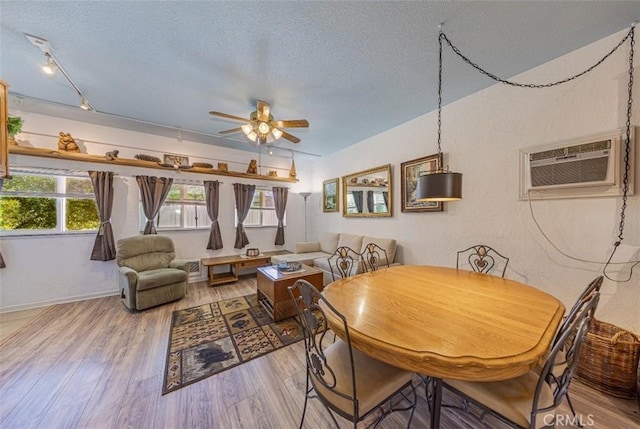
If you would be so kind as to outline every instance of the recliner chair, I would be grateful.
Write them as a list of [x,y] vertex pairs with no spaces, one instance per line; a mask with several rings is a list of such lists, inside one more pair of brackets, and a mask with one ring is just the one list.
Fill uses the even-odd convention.
[[142,310],[183,298],[186,294],[186,288],[188,276],[187,267],[188,261],[175,259],[175,251],[173,243],[169,237],[157,235],[143,235],[120,239],[117,243],[117,256],[116,260],[119,267],[119,281],[123,303],[129,310]]

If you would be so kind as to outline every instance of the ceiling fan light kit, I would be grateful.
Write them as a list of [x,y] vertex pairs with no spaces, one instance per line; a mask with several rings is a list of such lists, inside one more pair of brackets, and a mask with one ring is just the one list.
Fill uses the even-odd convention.
[[263,101],[257,101],[256,110],[251,113],[248,119],[220,112],[214,111],[208,112],[214,116],[218,116],[229,119],[245,122],[242,126],[236,128],[220,131],[219,134],[230,134],[238,132],[242,132],[249,140],[260,145],[269,144],[281,138],[283,138],[293,143],[299,143],[300,139],[280,129],[281,128],[308,128],[309,124],[307,120],[283,120],[275,121],[270,111],[270,105]]

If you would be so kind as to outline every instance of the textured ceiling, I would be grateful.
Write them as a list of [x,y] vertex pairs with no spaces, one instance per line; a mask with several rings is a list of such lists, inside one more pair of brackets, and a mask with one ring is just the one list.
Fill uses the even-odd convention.
[[[240,125],[236,122],[209,116],[210,109],[248,118],[258,99],[270,103],[275,119],[309,119],[310,129],[287,129],[303,141],[296,145],[281,139],[273,146],[318,155],[329,154],[437,108],[438,24],[444,22],[444,33],[467,55],[500,77],[510,77],[626,28],[640,18],[640,1],[555,1],[305,2],[229,1],[223,2],[95,1],[12,2],[0,1],[0,77],[10,85],[11,108],[163,135],[183,138],[212,144],[256,151],[240,133],[224,139],[217,132]],[[494,83],[460,61],[451,50],[445,47],[443,101],[445,105]],[[80,111],[78,95],[59,73],[52,78],[43,74],[39,66],[44,62],[43,53],[26,40],[25,32],[48,40],[56,57],[98,112]]]

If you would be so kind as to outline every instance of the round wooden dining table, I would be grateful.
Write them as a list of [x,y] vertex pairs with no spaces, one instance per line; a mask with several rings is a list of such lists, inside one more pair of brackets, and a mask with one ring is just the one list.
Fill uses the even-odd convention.
[[[501,380],[517,377],[527,372],[546,355],[564,313],[564,306],[558,299],[533,287],[511,280],[480,273],[443,267],[403,265],[366,273],[332,282],[322,291],[326,298],[346,318],[351,342],[354,347],[370,356],[401,368],[433,377],[435,387],[432,397],[431,428],[439,428],[442,378],[482,381]],[[327,314],[329,327],[345,340],[342,324]]]

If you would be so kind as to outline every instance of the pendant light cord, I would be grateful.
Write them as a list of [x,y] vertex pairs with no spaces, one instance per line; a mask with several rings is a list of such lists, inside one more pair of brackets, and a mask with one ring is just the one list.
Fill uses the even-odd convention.
[[[631,146],[631,125],[633,96],[633,65],[635,40],[634,35],[636,22],[634,22],[629,31],[616,46],[607,53],[597,62],[585,70],[569,77],[553,82],[540,84],[530,83],[521,83],[504,79],[484,69],[464,55],[449,39],[442,30],[442,25],[439,26],[439,74],[438,97],[438,154],[440,154],[441,123],[442,63],[442,41],[444,40],[449,46],[462,60],[481,73],[500,83],[516,87],[535,89],[548,88],[560,85],[574,80],[592,71],[615,53],[626,41],[630,39],[629,64],[628,73],[629,77],[628,86],[628,96],[626,117],[625,144],[622,203],[620,212],[617,239],[613,245],[613,249],[604,265],[602,272],[605,277],[611,281],[626,282],[631,280],[634,268],[640,261],[613,263],[611,261],[621,243],[624,238],[625,216],[627,205],[629,186],[630,156]],[[628,278],[623,280],[615,280],[608,276],[606,270],[609,265],[621,265],[632,263]],[[530,211],[535,224],[546,240],[561,254],[576,261],[594,263],[604,263],[599,261],[590,261],[571,256],[562,251],[552,242],[539,225],[534,215],[530,197],[528,194]]]

